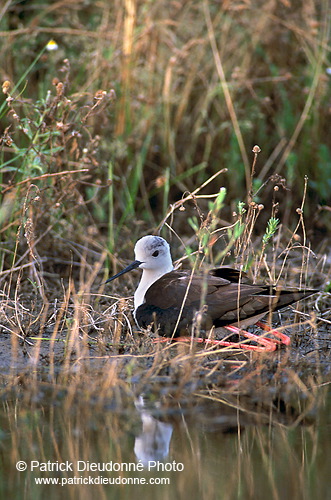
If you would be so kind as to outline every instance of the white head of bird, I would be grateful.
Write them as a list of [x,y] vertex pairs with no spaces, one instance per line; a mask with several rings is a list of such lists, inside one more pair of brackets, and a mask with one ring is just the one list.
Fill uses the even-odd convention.
[[163,275],[173,270],[173,264],[169,244],[162,237],[147,235],[138,240],[135,246],[135,257],[136,261],[140,262],[139,268],[143,269],[143,273],[138,287],[134,295],[134,301],[135,311],[144,301],[145,293],[149,287]]
[[166,240],[158,236],[147,235],[138,240],[135,246],[135,261],[107,281],[108,282],[129,271],[136,268],[141,268],[143,272],[139,285],[134,295],[134,303],[135,311],[144,301],[145,293],[152,284],[165,274],[173,270],[172,258],[171,257],[170,247]]

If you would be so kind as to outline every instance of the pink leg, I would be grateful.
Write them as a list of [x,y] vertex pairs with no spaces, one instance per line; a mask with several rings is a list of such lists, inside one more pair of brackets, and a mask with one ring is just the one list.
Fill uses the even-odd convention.
[[278,341],[275,339],[270,339],[268,340],[273,340],[273,342],[280,344],[290,345],[291,340],[288,336],[280,332],[276,329],[274,329],[270,327],[265,323],[259,321],[255,324],[264,330],[275,336],[280,338],[282,340]]
[[[231,332],[239,335],[240,334],[244,336],[248,339],[254,340],[256,342],[264,346],[259,348],[260,351],[274,351],[276,348],[276,344],[272,339],[264,338],[248,332],[237,327],[230,325],[225,327],[225,328]],[[244,344],[247,347],[254,347],[256,346],[251,346]]]
[[[271,352],[275,350],[277,345],[283,344],[288,345],[290,344],[290,338],[284,334],[275,329],[273,329],[264,323],[257,322],[256,325],[268,332],[280,338],[281,340],[266,338],[255,335],[239,328],[231,325],[224,327],[229,331],[236,334],[240,334],[246,337],[246,338],[254,341],[261,345],[255,346],[238,342],[232,342],[220,340],[185,337],[179,337],[172,340],[178,342],[191,342],[192,340],[199,343],[204,343],[213,345],[253,351],[262,352],[264,351]],[[159,338],[154,340],[154,342],[168,342],[170,338]]]
[[[172,340],[179,342],[187,342],[194,341],[200,343],[205,343],[207,344],[225,347],[231,347],[237,349],[247,350],[261,352],[266,351],[270,352],[276,350],[276,344],[272,340],[257,336],[233,326],[224,327],[233,333],[240,333],[250,340],[253,340],[260,344],[259,346],[255,346],[243,343],[237,342],[232,342],[220,340],[198,338],[186,337],[179,337]],[[164,338],[159,337],[153,341],[156,342],[165,342],[169,341],[169,338]]]
[[[183,342],[187,343],[193,341],[199,343],[203,343],[210,344],[216,346],[227,347],[231,347],[237,349],[256,351],[260,352],[265,351],[273,351],[276,349],[276,345],[274,343],[270,342],[268,346],[254,346],[237,342],[230,342],[218,340],[205,339],[201,338],[179,337],[172,340],[178,342]],[[167,338],[158,338],[153,341],[154,343],[158,342],[167,342],[171,339]]]

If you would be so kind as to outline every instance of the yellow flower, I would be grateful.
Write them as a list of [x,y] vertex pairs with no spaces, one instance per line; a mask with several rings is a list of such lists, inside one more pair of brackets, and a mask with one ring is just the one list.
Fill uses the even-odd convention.
[[56,42],[52,39],[47,43],[46,48],[49,51],[54,51],[58,49],[58,46]]

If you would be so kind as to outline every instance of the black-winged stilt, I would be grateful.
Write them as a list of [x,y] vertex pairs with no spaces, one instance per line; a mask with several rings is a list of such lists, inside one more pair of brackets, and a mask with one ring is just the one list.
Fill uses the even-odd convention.
[[[289,336],[258,322],[267,314],[276,311],[317,292],[317,290],[303,290],[291,288],[280,289],[252,283],[243,272],[227,267],[220,267],[203,274],[197,274],[184,270],[174,270],[169,244],[162,237],[147,235],[138,240],[135,246],[135,260],[123,270],[107,280],[107,283],[135,268],[139,268],[143,270],[139,285],[134,295],[134,316],[139,328],[145,329],[152,324],[159,335],[179,340],[184,336],[191,336],[195,328],[200,336],[199,341],[209,342],[206,337],[211,329],[224,327],[232,333],[239,333],[247,338],[258,342],[259,346],[223,341],[209,341],[214,344],[254,350],[274,350],[277,344],[290,344]],[[252,334],[241,329],[253,324],[257,324],[280,339],[267,338]]]

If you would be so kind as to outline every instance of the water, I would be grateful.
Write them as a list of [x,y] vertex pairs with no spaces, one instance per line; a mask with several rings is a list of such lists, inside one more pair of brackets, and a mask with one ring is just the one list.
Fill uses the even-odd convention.
[[[314,405],[300,400],[295,409],[281,401],[272,405],[257,404],[253,399],[242,397],[226,403],[208,401],[196,402],[184,411],[178,403],[164,411],[154,402],[143,405],[143,400],[139,398],[120,410],[109,405],[84,400],[84,395],[73,402],[66,393],[58,393],[56,398],[43,404],[37,393],[28,403],[21,397],[10,400],[6,397],[3,402],[0,420],[1,498],[21,499],[94,498],[109,499],[209,499],[255,499],[306,500],[331,498],[331,395],[326,386],[319,389],[314,396]],[[17,471],[16,463],[24,461],[28,469]],[[36,484],[45,479],[59,484]]]

